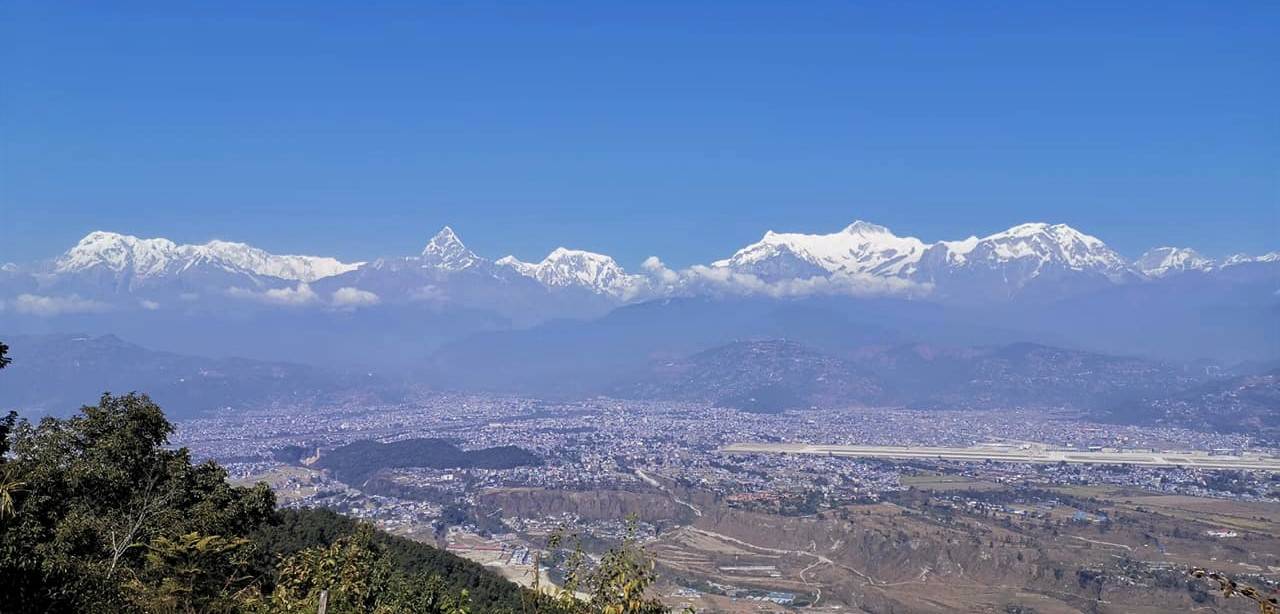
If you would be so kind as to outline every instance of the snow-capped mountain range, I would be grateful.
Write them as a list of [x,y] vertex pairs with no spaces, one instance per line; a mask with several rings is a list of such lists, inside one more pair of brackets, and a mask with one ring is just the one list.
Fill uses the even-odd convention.
[[[1139,271],[1150,277],[1163,277],[1173,274],[1189,271],[1210,271],[1218,265],[1211,259],[1204,257],[1191,248],[1160,247],[1145,252],[1134,264]],[[1241,257],[1242,261],[1249,258]]]
[[1098,239],[1062,224],[1027,223],[984,237],[927,244],[914,237],[899,237],[884,227],[858,220],[838,233],[818,235],[767,232],[762,240],[742,249],[728,259],[715,262],[713,267],[751,274],[769,281],[818,276],[865,276],[898,279],[930,287],[942,297],[978,293],[991,296],[1014,296],[1036,281],[1076,277],[1103,283],[1121,283],[1135,276],[1135,269]]
[[893,294],[943,301],[983,302],[1022,299],[1053,299],[1123,284],[1150,283],[1187,273],[1212,274],[1247,265],[1262,267],[1268,276],[1280,270],[1280,251],[1256,257],[1237,255],[1218,263],[1187,248],[1159,247],[1130,263],[1097,238],[1063,224],[1025,223],[988,236],[930,243],[858,220],[837,233],[823,234],[766,232],[762,239],[717,262],[672,271],[651,257],[640,274],[628,273],[610,256],[559,246],[536,264],[508,256],[491,261],[471,251],[449,226],[432,236],[419,255],[349,263],[322,256],[278,255],[241,243],[214,241],[199,245],[184,245],[162,238],[145,239],[103,231],[92,232],[55,260],[28,266],[5,265],[0,272],[0,309],[31,304],[93,305],[98,308],[130,299],[152,310],[178,297],[187,302],[204,297],[259,300],[265,304],[354,308],[390,303],[430,302],[482,309],[534,310],[546,317],[561,315],[576,301],[588,301],[594,310],[654,298],[707,293],[793,295],[811,292]]
[[595,253],[558,247],[538,263],[523,262],[509,255],[494,262],[497,266],[508,267],[520,274],[553,288],[581,287],[596,293],[626,300],[643,289],[648,282],[644,276],[627,274],[611,257]]
[[53,274],[72,274],[94,271],[108,272],[131,288],[145,283],[149,280],[177,276],[202,267],[214,267],[233,274],[249,274],[303,282],[310,282],[356,269],[363,263],[344,263],[328,257],[271,254],[263,250],[241,243],[214,240],[201,245],[180,245],[163,238],[144,239],[110,232],[96,231],[86,236],[54,262]]

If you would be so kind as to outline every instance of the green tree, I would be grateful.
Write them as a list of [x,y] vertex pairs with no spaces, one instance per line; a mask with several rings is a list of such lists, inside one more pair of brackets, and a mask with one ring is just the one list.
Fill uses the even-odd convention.
[[[636,520],[632,516],[628,521],[627,533],[621,544],[605,553],[594,567],[589,567],[580,540],[574,539],[575,545],[566,558],[566,576],[562,587],[551,597],[540,597],[535,612],[553,614],[662,614],[671,611],[649,593],[657,578],[653,559],[639,546],[636,537]],[[563,534],[558,532],[549,539],[548,546],[554,550],[563,544]]]
[[447,594],[442,581],[437,577],[421,575],[411,576],[396,573],[388,553],[374,541],[374,531],[368,524],[362,524],[354,534],[338,539],[329,546],[311,548],[295,554],[281,563],[274,590],[270,597],[268,611],[274,614],[309,614],[317,610],[322,594],[327,595],[327,612],[333,614],[468,614],[470,610],[469,596],[465,590],[456,595]]
[[[338,516],[312,513],[322,526],[293,528],[322,530],[300,540],[323,545],[287,549],[298,535],[271,531],[283,518],[274,509],[274,495],[264,483],[251,488],[231,486],[224,469],[214,463],[192,464],[188,450],[166,447],[173,428],[160,409],[146,395],[102,396],[97,405],[83,407],[78,415],[65,419],[46,417],[36,424],[19,420],[13,411],[0,421],[0,608],[5,614],[50,611],[245,614],[313,613],[324,593],[330,614],[469,614],[472,610],[470,586],[494,600],[509,599],[508,585],[477,566],[430,547],[381,534],[365,523],[339,535]],[[588,571],[580,547],[569,574],[572,580],[557,597],[533,596],[527,603],[540,614],[643,614],[667,611],[646,594],[654,581],[653,564],[635,544],[634,528],[621,547],[606,554],[601,563]],[[0,342],[0,369],[9,364],[8,347]],[[502,606],[484,605],[483,611],[502,611]],[[588,599],[574,596],[581,586]]]
[[16,604],[15,611],[127,611],[133,608],[123,587],[146,568],[147,545],[162,537],[173,539],[193,532],[230,538],[241,537],[273,517],[275,497],[265,485],[245,489],[229,485],[225,471],[215,463],[192,464],[187,450],[165,448],[172,427],[159,408],[144,395],[121,396],[103,395],[98,405],[83,407],[80,414],[69,419],[45,418],[36,425],[20,422],[13,432],[12,458],[5,463],[5,476],[21,485],[8,504],[12,511],[0,520],[0,578],[0,603]]
[[[0,419],[0,464],[4,463],[9,449],[9,438],[17,419],[17,413],[11,410],[4,419]],[[9,347],[4,343],[0,341],[0,370],[9,365],[12,361],[8,355]]]
[[[4,418],[0,419],[0,519],[15,516],[15,497],[22,491],[25,484],[5,462],[9,449],[9,439],[17,420],[17,413],[11,410]],[[9,347],[4,343],[0,341],[0,370],[9,365],[12,361],[8,356]]]
[[124,585],[128,600],[142,611],[155,614],[204,613],[231,613],[244,611],[257,602],[257,581],[253,569],[253,543],[247,538],[229,538],[192,532],[173,538],[159,535],[148,544],[143,564]]

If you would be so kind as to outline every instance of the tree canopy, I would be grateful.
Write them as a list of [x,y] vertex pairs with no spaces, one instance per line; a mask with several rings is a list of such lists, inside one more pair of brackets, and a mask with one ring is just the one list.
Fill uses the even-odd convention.
[[[646,592],[653,582],[652,565],[630,540],[588,571],[580,554],[565,589],[552,596],[522,589],[476,564],[428,545],[390,535],[324,510],[276,511],[274,493],[263,482],[251,487],[232,486],[224,468],[213,462],[194,463],[187,449],[167,446],[174,427],[146,394],[106,395],[71,418],[46,417],[33,424],[10,413],[0,421],[0,599],[5,614],[35,612],[115,612],[288,614],[315,612],[323,592],[330,614],[463,614],[474,612],[561,614],[665,612]],[[0,368],[8,364],[8,347],[0,342]]]

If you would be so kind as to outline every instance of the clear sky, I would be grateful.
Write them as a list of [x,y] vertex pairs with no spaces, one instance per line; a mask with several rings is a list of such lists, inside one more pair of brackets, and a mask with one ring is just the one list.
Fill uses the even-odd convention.
[[352,259],[417,252],[440,225],[449,224],[480,254],[536,259],[559,244],[609,253],[629,268],[653,254],[676,266],[721,258],[769,230],[831,232],[862,218],[929,241],[989,233],[1025,221],[1065,222],[1098,236],[1129,257],[1160,243],[1191,246],[1213,255],[1280,250],[1280,2],[756,2],[183,2],[0,2],[0,262],[52,257],[91,229],[105,229],[190,242],[218,238],[246,241],[277,252],[319,253]]

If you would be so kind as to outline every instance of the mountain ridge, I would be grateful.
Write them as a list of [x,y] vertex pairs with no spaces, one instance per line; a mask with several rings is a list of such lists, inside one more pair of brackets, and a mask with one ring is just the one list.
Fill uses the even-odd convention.
[[[243,244],[220,241],[185,247],[167,240],[92,232],[85,240],[99,249],[72,249],[52,262],[0,267],[0,323],[14,332],[119,332],[161,348],[246,353],[267,359],[307,362],[323,359],[303,350],[305,339],[329,339],[360,364],[399,368],[404,360],[425,359],[440,346],[488,331],[515,331],[558,321],[595,320],[620,309],[675,299],[709,299],[728,309],[738,300],[821,303],[828,298],[869,302],[891,299],[910,312],[934,313],[914,318],[909,327],[929,331],[919,340],[932,341],[955,336],[939,327],[943,321],[970,331],[986,328],[1021,329],[1025,340],[1056,341],[1067,338],[1101,351],[1128,351],[1180,358],[1271,359],[1280,284],[1280,253],[1233,257],[1209,264],[1185,248],[1160,248],[1130,264],[1101,240],[1064,224],[1028,223],[986,236],[928,243],[858,220],[835,233],[816,235],[770,231],[763,239],[713,263],[671,270],[654,256],[632,273],[608,255],[565,247],[553,249],[537,263],[508,256],[492,261],[470,249],[453,228],[445,226],[413,254],[348,263],[316,256],[278,256]],[[662,315],[663,326],[686,328]],[[1204,322],[1214,322],[1213,335],[1206,337]],[[719,321],[734,322],[732,314],[720,313]],[[891,311],[873,317],[897,319]]]
[[[535,281],[546,292],[584,292],[618,303],[709,291],[770,292],[773,285],[785,284],[789,292],[854,290],[861,284],[877,292],[910,294],[938,300],[1006,300],[1037,293],[1054,298],[1102,287],[1160,279],[1187,272],[1213,273],[1234,267],[1280,264],[1280,251],[1251,257],[1240,253],[1218,263],[1189,248],[1154,247],[1130,263],[1096,237],[1063,224],[1025,223],[982,237],[927,243],[912,236],[899,236],[883,226],[859,220],[832,234],[813,234],[767,231],[761,239],[740,249],[727,258],[677,271],[666,269],[653,257],[640,273],[629,273],[609,255],[558,246],[539,262],[524,262],[511,255],[491,261],[470,250],[452,228],[444,225],[417,255],[347,263],[327,256],[277,255],[246,244],[216,240],[197,245],[94,230],[46,267],[5,265],[0,295],[9,285],[26,291],[71,288],[87,299],[95,293],[94,283],[107,285],[114,294],[146,291],[174,279],[182,286],[225,294],[229,288],[278,289],[330,280],[359,271],[420,269],[431,273],[432,281],[447,283],[451,276],[471,274],[492,278],[494,283],[509,284],[517,277]],[[407,301],[419,298],[425,285],[446,290],[439,282],[398,290]],[[358,276],[346,287],[377,294],[377,290],[360,287]],[[80,284],[59,284],[62,276],[80,276]],[[823,285],[807,283],[819,279],[843,282]],[[897,283],[876,286],[876,279]]]

